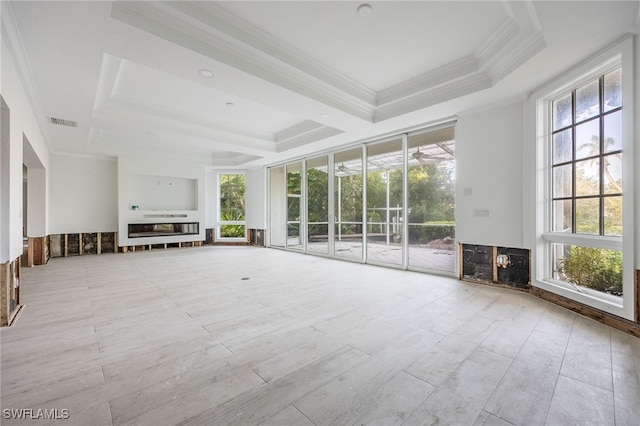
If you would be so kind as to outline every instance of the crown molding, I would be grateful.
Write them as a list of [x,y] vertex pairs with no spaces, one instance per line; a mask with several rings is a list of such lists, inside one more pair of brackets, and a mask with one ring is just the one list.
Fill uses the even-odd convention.
[[517,37],[520,32],[518,23],[513,18],[508,18],[487,40],[475,53],[480,66],[484,66],[496,57],[509,43],[513,38]]
[[495,59],[489,64],[485,68],[492,78],[494,84],[502,79],[521,65],[545,48],[547,44],[543,34],[538,31],[532,31],[527,33],[521,34],[512,40]]
[[281,143],[309,132],[314,131],[324,126],[320,123],[318,123],[310,120],[306,120],[295,125],[283,130],[276,133],[275,138],[276,143]]
[[377,99],[377,105],[379,106],[394,102],[414,95],[418,93],[473,73],[479,71],[479,65],[477,59],[473,56],[468,56],[436,69],[423,74],[417,77],[386,89],[379,92]]
[[323,126],[305,133],[303,133],[278,143],[276,148],[278,153],[280,153],[298,147],[316,142],[344,133],[344,131],[327,126]]
[[510,18],[516,21],[521,31],[526,32],[530,30],[541,31],[541,27],[534,4],[534,0],[521,0],[519,1],[503,1],[502,4],[506,12]]
[[7,1],[0,1],[1,10],[0,15],[0,31],[2,43],[6,45],[13,61],[17,69],[17,73],[32,110],[35,114],[35,119],[39,130],[50,154],[54,151],[50,143],[50,135],[47,129],[48,124],[42,103],[40,99],[30,63],[25,50],[21,35],[12,8],[11,3]]
[[379,108],[375,116],[375,122],[381,121],[450,100],[485,89],[492,86],[492,78],[485,72],[480,71],[475,73],[467,75],[455,81],[449,82],[437,87],[419,93],[415,95],[401,100],[397,102],[385,105]]

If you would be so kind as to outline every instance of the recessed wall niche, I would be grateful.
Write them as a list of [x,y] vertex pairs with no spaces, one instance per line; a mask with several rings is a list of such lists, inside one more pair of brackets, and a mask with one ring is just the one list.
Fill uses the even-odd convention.
[[186,211],[198,210],[198,183],[197,179],[163,176],[141,175],[129,175],[129,208],[135,210]]

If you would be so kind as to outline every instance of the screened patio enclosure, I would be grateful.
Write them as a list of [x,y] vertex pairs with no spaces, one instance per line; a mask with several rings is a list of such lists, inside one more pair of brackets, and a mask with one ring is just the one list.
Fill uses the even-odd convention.
[[404,134],[339,151],[319,155],[269,169],[269,246],[355,261],[401,268],[452,273],[456,272],[455,225],[455,150],[454,127],[447,126],[440,129]]

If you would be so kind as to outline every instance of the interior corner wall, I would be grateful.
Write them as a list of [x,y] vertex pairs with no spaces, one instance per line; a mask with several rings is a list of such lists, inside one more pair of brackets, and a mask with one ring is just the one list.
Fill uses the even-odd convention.
[[[2,197],[8,201],[8,219],[6,225],[3,221],[3,235],[7,233],[8,241],[4,237],[0,243],[3,249],[0,263],[11,261],[22,254],[23,200],[23,148],[24,138],[28,139],[43,168],[46,177],[48,175],[50,162],[48,146],[40,127],[39,114],[34,109],[29,96],[25,86],[29,78],[23,70],[19,70],[16,64],[14,46],[10,46],[6,37],[2,37],[1,47],[2,69],[0,80],[0,91],[9,111],[9,131],[8,146],[3,147],[3,151],[8,153],[8,161],[3,161],[2,179],[8,179],[8,195],[3,191]],[[50,197],[45,196],[45,210]],[[47,218],[44,227],[48,227]],[[4,170],[6,166],[10,170]],[[49,216],[45,212],[45,218]]]
[[246,174],[246,227],[249,229],[266,229],[266,205],[267,199],[266,195],[267,191],[266,180],[266,168],[259,168],[261,169],[249,170]]
[[[635,179],[634,183],[635,187],[635,221],[634,225],[635,229],[635,269],[640,271],[640,171],[638,167],[634,168]],[[634,109],[636,118],[640,112],[640,35],[634,36],[635,58],[635,102]],[[634,131],[635,141],[634,145],[635,151],[635,164],[640,166],[640,120],[635,120],[635,127]],[[640,298],[639,293],[635,297]]]
[[59,155],[51,155],[50,190],[51,197],[50,206],[50,234],[58,234],[92,232],[114,232],[118,230],[117,183],[117,162],[113,159],[105,159]]
[[217,185],[217,178],[218,170],[208,170],[205,175],[205,219],[204,221],[206,229],[216,228],[217,224],[217,210],[218,206]]
[[522,155],[522,118],[523,102],[519,102],[460,115],[456,129],[456,239],[462,243],[509,247],[524,248],[522,196],[523,186]]

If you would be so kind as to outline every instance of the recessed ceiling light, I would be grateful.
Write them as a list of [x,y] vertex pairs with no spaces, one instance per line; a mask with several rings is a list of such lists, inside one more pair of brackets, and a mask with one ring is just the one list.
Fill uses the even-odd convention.
[[362,3],[364,4],[360,4],[357,8],[357,13],[361,16],[367,16],[371,14],[372,12],[372,7],[371,5],[367,3]]
[[329,116],[329,114],[325,113],[319,115],[321,116],[319,117],[324,118],[328,118]]
[[213,71],[209,69],[201,69],[198,71],[201,76],[207,78],[211,78],[215,75]]
[[228,107],[233,107],[235,104],[232,102],[227,102],[225,105]]

